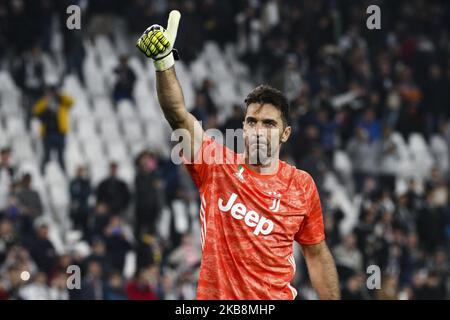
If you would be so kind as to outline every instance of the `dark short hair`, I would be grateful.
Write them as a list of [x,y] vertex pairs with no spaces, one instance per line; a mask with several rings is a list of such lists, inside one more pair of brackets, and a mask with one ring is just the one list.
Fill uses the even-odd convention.
[[290,110],[289,103],[287,99],[281,91],[269,85],[264,84],[258,86],[249,93],[246,98],[245,101],[247,108],[251,103],[266,104],[270,104],[276,107],[281,113],[281,117],[286,127],[290,124]]

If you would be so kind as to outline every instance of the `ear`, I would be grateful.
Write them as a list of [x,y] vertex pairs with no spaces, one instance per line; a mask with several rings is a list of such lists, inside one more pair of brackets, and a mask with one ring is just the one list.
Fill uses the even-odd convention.
[[291,126],[287,126],[284,130],[281,136],[281,142],[283,143],[287,142],[291,134],[292,130]]

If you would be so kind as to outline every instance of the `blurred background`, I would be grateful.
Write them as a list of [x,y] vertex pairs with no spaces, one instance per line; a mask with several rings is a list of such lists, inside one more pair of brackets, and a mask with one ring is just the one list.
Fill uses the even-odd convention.
[[[156,100],[154,69],[150,60],[144,59],[135,47],[135,41],[150,24],[165,24],[170,9],[180,9],[182,16],[176,45],[182,58],[175,66],[184,91],[187,107],[208,128],[241,128],[245,96],[255,85],[266,82],[284,91],[291,103],[293,136],[283,150],[282,159],[312,174],[320,190],[327,238],[337,264],[344,299],[446,299],[450,298],[449,257],[450,217],[449,187],[450,107],[450,1],[255,0],[241,1],[147,0],[0,0],[0,299],[194,299],[201,257],[197,191],[185,169],[170,162],[170,133]],[[299,291],[298,299],[318,299],[310,285],[299,247],[295,245],[298,270],[293,284]],[[373,3],[381,7],[381,30],[368,30],[366,8]],[[67,266],[78,265],[81,269],[81,290],[67,290]],[[381,290],[369,290],[366,285],[368,265],[381,267]],[[74,4],[81,8],[81,30],[66,28],[68,6]]]

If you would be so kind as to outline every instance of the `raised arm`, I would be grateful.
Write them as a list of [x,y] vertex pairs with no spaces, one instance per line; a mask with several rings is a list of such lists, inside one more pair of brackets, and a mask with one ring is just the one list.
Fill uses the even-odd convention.
[[164,71],[156,71],[156,84],[158,99],[163,112],[166,119],[173,130],[182,129],[187,130],[190,141],[184,141],[186,147],[190,146],[191,154],[191,159],[201,145],[203,134],[203,130],[197,119],[190,113],[186,110],[182,89],[176,75],[174,67],[172,67]]
[[180,16],[179,11],[173,10],[169,15],[167,30],[158,25],[151,25],[137,41],[137,47],[148,57],[153,59],[156,72],[156,86],[159,103],[166,119],[173,130],[185,129],[187,134],[182,133],[183,139],[183,148],[189,148],[190,152],[190,160],[192,160],[202,143],[203,133],[202,127],[195,117],[186,110],[182,89],[176,75],[174,66],[177,54],[173,47],[176,38]]

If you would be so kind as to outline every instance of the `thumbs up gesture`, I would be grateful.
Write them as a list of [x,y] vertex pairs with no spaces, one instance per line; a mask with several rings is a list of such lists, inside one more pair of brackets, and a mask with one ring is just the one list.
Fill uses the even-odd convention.
[[177,34],[179,22],[181,16],[180,11],[174,10],[170,12],[168,20],[167,29],[164,29],[162,26],[155,24],[146,29],[139,39],[137,41],[136,45],[139,49],[142,52],[149,58],[153,59],[155,67],[157,71],[163,71],[173,66],[174,64],[174,60],[178,58],[177,52],[173,48]]

